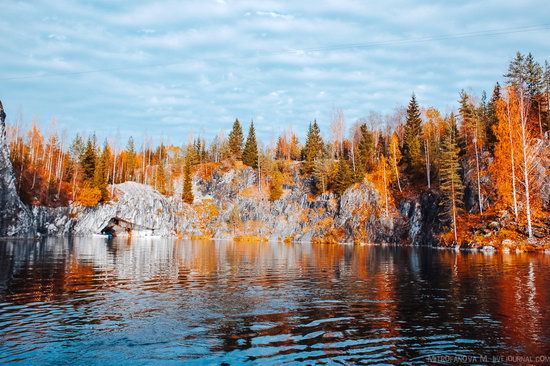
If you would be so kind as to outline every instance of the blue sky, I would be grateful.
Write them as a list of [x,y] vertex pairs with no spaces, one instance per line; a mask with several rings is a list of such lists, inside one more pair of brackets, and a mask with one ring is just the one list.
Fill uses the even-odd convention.
[[[290,126],[302,137],[310,120],[317,119],[325,135],[335,108],[343,109],[347,126],[374,111],[386,113],[406,103],[414,90],[422,106],[435,106],[445,112],[455,107],[459,90],[463,88],[479,95],[484,89],[490,92],[516,51],[532,52],[540,62],[550,58],[550,29],[479,37],[432,40],[427,42],[390,44],[386,41],[549,24],[550,10],[547,0],[497,1],[362,1],[344,0],[322,1],[233,1],[229,0],[173,1],[36,1],[4,1],[0,15],[0,95],[12,123],[21,115],[27,124],[34,118],[46,129],[56,117],[58,129],[84,133],[95,131],[99,137],[116,136],[123,142],[132,134],[139,142],[145,134],[177,144],[201,134],[211,139],[221,129],[228,131],[236,116],[246,124],[254,118],[259,137],[267,142]],[[372,47],[332,47],[336,45],[382,42]]]

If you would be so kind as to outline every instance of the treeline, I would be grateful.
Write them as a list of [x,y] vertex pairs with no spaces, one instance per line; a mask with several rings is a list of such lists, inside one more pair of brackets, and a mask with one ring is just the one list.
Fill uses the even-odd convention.
[[497,82],[489,98],[484,91],[479,98],[462,90],[458,96],[459,106],[458,111],[444,115],[433,107],[422,108],[413,94],[406,108],[386,116],[374,114],[353,124],[347,136],[343,112],[337,110],[333,117],[328,138],[324,138],[316,121],[310,123],[305,142],[301,144],[293,131],[285,131],[272,146],[258,146],[253,121],[248,127],[246,139],[240,121],[236,119],[227,139],[222,132],[208,143],[201,137],[181,146],[161,143],[157,147],[144,143],[138,150],[132,137],[124,148],[119,148],[109,140],[99,143],[94,135],[86,137],[78,135],[69,143],[52,129],[48,137],[44,136],[35,123],[25,134],[13,125],[10,131],[10,147],[20,195],[27,203],[55,206],[74,202],[90,206],[110,200],[110,184],[132,181],[150,185],[165,195],[180,195],[185,202],[193,202],[191,179],[192,171],[205,175],[221,163],[233,167],[237,161],[258,170],[258,188],[270,186],[270,200],[276,200],[282,196],[285,171],[292,161],[300,162],[300,173],[310,178],[313,194],[319,194],[330,191],[340,195],[350,186],[367,178],[376,185],[382,195],[382,204],[387,215],[396,197],[416,194],[425,189],[438,189],[443,193],[456,240],[457,218],[461,210],[481,215],[488,210],[509,210],[517,223],[525,223],[528,235],[532,237],[532,222],[543,217],[543,204],[540,191],[548,169],[548,146],[550,78],[550,67],[547,60],[542,67],[531,55],[516,54],[504,76],[506,83],[503,87]]

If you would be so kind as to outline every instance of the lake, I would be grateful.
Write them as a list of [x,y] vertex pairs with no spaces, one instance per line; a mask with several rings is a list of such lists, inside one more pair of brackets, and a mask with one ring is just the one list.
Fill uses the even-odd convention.
[[0,242],[0,363],[68,365],[217,364],[312,364],[319,363],[342,364],[372,363],[405,364],[476,362],[516,363],[550,361],[550,254],[497,254],[447,251],[413,247],[218,242],[163,239],[128,239],[76,238]]

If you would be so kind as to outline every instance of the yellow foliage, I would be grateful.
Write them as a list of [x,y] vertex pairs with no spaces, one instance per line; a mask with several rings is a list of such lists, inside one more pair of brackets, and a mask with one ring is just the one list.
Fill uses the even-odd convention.
[[76,200],[77,203],[83,206],[92,207],[97,205],[101,199],[102,195],[100,189],[92,187],[84,187],[80,192]]

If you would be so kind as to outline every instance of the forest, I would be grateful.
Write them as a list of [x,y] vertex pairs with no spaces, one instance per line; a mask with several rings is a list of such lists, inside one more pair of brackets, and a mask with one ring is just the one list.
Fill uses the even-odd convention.
[[382,196],[380,204],[387,212],[400,198],[414,196],[428,190],[436,191],[444,197],[442,210],[449,218],[448,240],[455,243],[467,228],[482,219],[497,216],[507,216],[515,229],[508,234],[534,239],[545,235],[544,228],[549,226],[548,187],[550,145],[549,140],[550,118],[550,66],[548,62],[539,63],[531,53],[525,55],[518,52],[508,65],[502,84],[497,81],[489,94],[484,91],[479,95],[462,90],[457,93],[458,109],[444,114],[434,107],[423,106],[413,92],[407,106],[385,115],[374,112],[346,127],[343,110],[334,111],[329,131],[322,131],[316,121],[309,123],[306,139],[302,143],[291,129],[287,130],[269,145],[257,141],[253,121],[243,126],[237,118],[227,138],[222,131],[210,141],[197,137],[180,144],[152,143],[146,139],[139,145],[131,136],[124,147],[119,147],[111,137],[99,142],[95,135],[67,137],[67,132],[57,133],[55,125],[44,133],[35,120],[28,129],[22,121],[9,125],[8,132],[10,155],[16,176],[17,191],[26,204],[54,207],[70,205],[94,206],[111,200],[113,185],[131,180],[151,186],[166,196],[178,195],[185,203],[194,203],[192,180],[195,175],[205,179],[217,169],[252,168],[257,171],[257,186],[272,202],[282,197],[291,166],[299,166],[300,174],[311,183],[311,196],[329,192],[340,195],[350,187],[366,179],[374,184]]

